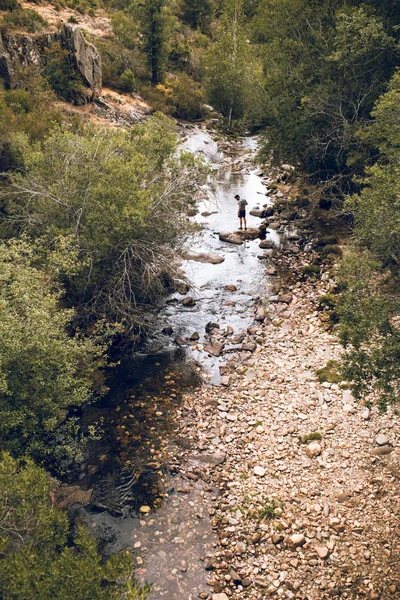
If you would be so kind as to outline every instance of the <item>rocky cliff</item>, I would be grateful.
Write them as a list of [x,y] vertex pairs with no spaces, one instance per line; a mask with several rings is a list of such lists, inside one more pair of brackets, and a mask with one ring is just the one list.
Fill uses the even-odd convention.
[[82,93],[76,97],[75,103],[84,104],[97,98],[101,94],[102,79],[101,59],[97,48],[85,39],[80,28],[65,24],[61,30],[55,33],[49,33],[38,35],[34,35],[0,32],[0,76],[4,81],[6,87],[11,88],[15,85],[16,77],[19,68],[34,65],[40,66],[43,62],[46,48],[50,48],[54,43],[59,43],[61,48],[67,50],[81,78],[84,85]]

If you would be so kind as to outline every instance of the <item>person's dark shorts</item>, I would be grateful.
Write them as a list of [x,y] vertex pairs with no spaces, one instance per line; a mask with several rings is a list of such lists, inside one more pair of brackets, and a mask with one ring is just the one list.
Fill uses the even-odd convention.
[[240,218],[245,218],[246,216],[246,211],[245,209],[241,209],[240,211],[239,209],[238,216]]

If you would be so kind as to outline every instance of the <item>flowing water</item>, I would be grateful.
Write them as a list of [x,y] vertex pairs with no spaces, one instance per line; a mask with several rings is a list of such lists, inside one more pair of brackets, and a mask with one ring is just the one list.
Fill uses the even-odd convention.
[[[85,520],[101,543],[105,555],[126,548],[134,550],[138,577],[154,584],[150,600],[194,600],[202,592],[208,591],[204,561],[208,554],[213,554],[218,539],[212,529],[209,513],[212,496],[219,493],[200,479],[188,481],[181,462],[175,457],[182,446],[195,452],[189,441],[174,438],[173,429],[175,421],[184,417],[185,408],[182,404],[182,391],[199,384],[199,372],[213,384],[219,384],[219,368],[224,362],[224,357],[213,357],[204,352],[203,346],[206,341],[205,325],[210,321],[217,322],[221,328],[232,327],[235,333],[245,331],[254,321],[255,304],[258,297],[264,295],[268,281],[257,240],[245,242],[241,247],[219,241],[218,232],[235,231],[238,225],[236,193],[248,200],[248,208],[269,203],[265,181],[249,163],[256,144],[250,137],[233,146],[218,145],[207,131],[197,128],[187,128],[183,148],[197,154],[202,154],[213,169],[207,199],[203,201],[195,219],[203,228],[187,244],[192,252],[216,252],[226,260],[218,265],[184,260],[182,268],[194,287],[188,294],[196,299],[195,307],[182,307],[182,296],[176,294],[167,299],[159,309],[158,319],[160,330],[168,324],[173,328],[173,336],[157,337],[158,352],[128,357],[115,369],[109,383],[110,392],[103,405],[97,408],[96,418],[104,419],[106,435],[85,475],[88,484],[95,482],[91,505],[80,510],[80,517]],[[174,338],[187,338],[198,331],[199,341],[178,347]],[[261,221],[256,217],[248,216],[247,227],[258,227]],[[278,236],[272,232],[268,235],[278,244]],[[224,288],[235,285],[236,291],[230,292]]]

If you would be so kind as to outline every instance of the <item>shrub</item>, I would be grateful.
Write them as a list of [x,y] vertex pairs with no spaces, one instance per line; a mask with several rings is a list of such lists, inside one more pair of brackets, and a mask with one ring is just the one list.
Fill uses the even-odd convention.
[[73,597],[77,600],[112,600],[123,597],[129,600],[146,600],[150,586],[140,586],[132,575],[132,561],[130,555],[114,555],[104,561],[98,551],[96,542],[82,525],[78,526],[72,544],[67,514],[56,509],[50,501],[50,484],[45,471],[34,465],[30,460],[20,461],[14,459],[4,453],[0,460],[0,512],[1,516],[0,593],[1,598],[12,600],[22,599],[29,600],[68,600]]
[[0,9],[4,11],[8,11],[21,10],[21,6],[17,0],[2,0],[0,7]]
[[119,81],[119,85],[121,90],[127,92],[133,92],[135,88],[135,77],[131,69],[126,69],[122,74]]
[[57,95],[66,100],[79,103],[82,96],[86,90],[81,77],[74,64],[68,50],[61,48],[60,43],[55,43],[50,48],[46,49],[44,74],[50,85]]
[[316,371],[317,378],[321,383],[325,382],[334,383],[340,383],[343,378],[340,371],[340,363],[335,360],[329,360],[326,365],[322,368]]
[[343,256],[343,252],[339,245],[327,245],[322,248],[321,252],[321,256],[325,258],[332,256],[342,257]]
[[126,71],[131,71],[133,75],[133,80],[134,90],[136,87],[136,78],[141,79],[146,72],[147,68],[143,55],[136,49],[126,49],[114,40],[105,39],[96,41],[96,45],[101,55],[102,63],[103,86],[119,90],[124,88],[121,84],[121,78]]
[[173,104],[172,112],[173,116],[181,119],[194,120],[202,118],[203,114],[202,105],[204,102],[204,94],[201,86],[185,73],[181,73],[174,78],[168,81],[168,85],[172,88],[172,95],[169,101]]
[[46,20],[34,10],[18,8],[4,15],[1,24],[6,30],[11,29],[23,29],[31,33],[35,33],[40,31],[49,24]]
[[301,436],[301,442],[302,444],[306,444],[311,441],[321,441],[323,436],[322,435],[321,433],[317,432],[311,432],[311,433]]
[[1,242],[0,263],[0,447],[11,451],[15,454],[30,454],[41,458],[45,451],[43,447],[45,437],[56,430],[60,412],[89,401],[91,397],[92,375],[101,362],[103,348],[95,346],[91,340],[76,336],[71,337],[67,331],[74,315],[73,311],[59,308],[60,292],[52,288],[50,275],[35,266],[38,257],[26,240]]
[[307,266],[303,267],[302,272],[303,278],[310,277],[317,277],[320,273],[320,269],[318,266],[314,265],[305,265]]
[[338,237],[335,235],[325,235],[327,236],[322,236],[315,242],[314,246],[315,248],[335,245],[338,244]]
[[43,80],[34,68],[26,68],[20,70],[16,75],[23,89],[14,89],[0,92],[0,172],[5,172],[11,170],[23,168],[22,156],[18,142],[20,133],[25,134],[29,140],[38,140],[44,137],[55,123],[60,122],[60,114],[52,105],[55,96],[45,86]]
[[337,302],[337,297],[333,294],[324,294],[326,295],[322,295],[319,299],[319,302],[320,308],[325,308],[333,310],[336,306]]
[[201,165],[188,153],[176,153],[178,140],[174,123],[159,113],[142,125],[135,127],[129,135],[125,131],[91,127],[84,128],[80,134],[58,129],[44,141],[41,151],[32,152],[30,148],[25,148],[26,173],[13,175],[14,189],[8,207],[28,234],[45,239],[49,248],[60,235],[72,236],[78,251],[86,260],[83,270],[68,278],[69,299],[80,306],[85,315],[105,316],[130,322],[138,317],[138,307],[157,298],[164,289],[165,274],[174,271],[174,246],[190,227],[186,216],[188,205],[194,202],[205,177]]

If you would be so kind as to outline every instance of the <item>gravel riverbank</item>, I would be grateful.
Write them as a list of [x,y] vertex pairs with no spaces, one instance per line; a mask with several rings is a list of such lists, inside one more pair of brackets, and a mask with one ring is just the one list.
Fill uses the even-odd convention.
[[[399,503],[400,479],[400,418],[393,409],[384,415],[355,402],[350,391],[337,384],[320,383],[315,373],[330,360],[339,360],[342,350],[336,337],[327,331],[317,310],[319,297],[330,291],[331,282],[325,277],[298,282],[274,295],[265,306],[266,319],[248,330],[253,343],[230,359],[223,368],[223,386],[203,388],[187,394],[176,435],[187,440],[196,453],[204,457],[203,465],[186,460],[194,451],[183,451],[179,459],[181,472],[190,487],[198,477],[212,496],[213,525],[220,539],[214,554],[204,558],[209,575],[207,587],[198,597],[218,600],[272,597],[317,600],[333,597],[383,599],[400,598],[400,526]],[[295,274],[309,262],[309,252],[282,250],[270,264]],[[211,459],[216,455],[221,463],[216,466]],[[217,330],[219,339],[227,333]]]

